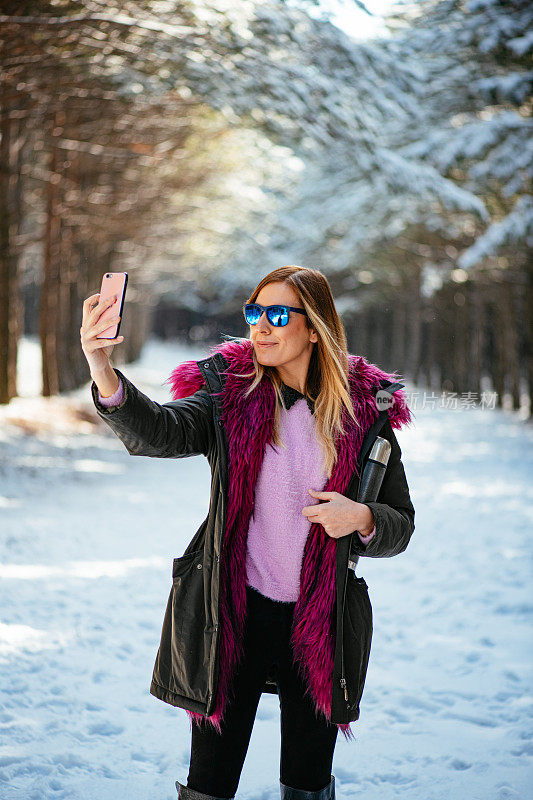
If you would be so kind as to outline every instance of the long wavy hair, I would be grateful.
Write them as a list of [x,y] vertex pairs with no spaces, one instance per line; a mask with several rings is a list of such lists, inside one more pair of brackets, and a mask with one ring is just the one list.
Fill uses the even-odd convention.
[[[345,329],[336,310],[330,286],[325,276],[317,269],[293,265],[278,267],[266,275],[257,285],[246,302],[253,303],[264,286],[274,282],[283,282],[292,287],[306,312],[306,324],[308,329],[315,329],[319,340],[314,343],[305,383],[304,395],[314,402],[314,413],[316,432],[324,453],[324,466],[329,480],[337,458],[337,437],[344,435],[345,431],[342,422],[342,414],[344,406],[356,424],[360,424],[356,418],[351,400],[348,376],[349,364]],[[254,377],[244,396],[249,395],[261,381],[265,373],[275,388],[275,410],[272,445],[285,447],[279,433],[281,408],[285,408],[281,391],[282,381],[276,368],[260,364],[253,349],[254,371],[242,377]]]

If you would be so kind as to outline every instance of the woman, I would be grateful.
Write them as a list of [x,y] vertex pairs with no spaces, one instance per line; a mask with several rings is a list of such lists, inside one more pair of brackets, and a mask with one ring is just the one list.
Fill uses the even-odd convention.
[[[391,557],[406,549],[414,528],[414,512],[394,430],[411,419],[397,380],[360,356],[348,355],[345,335],[326,277],[318,270],[292,265],[273,270],[260,281],[244,308],[250,337],[217,344],[206,359],[179,364],[170,377],[174,401],[163,404],[154,403],[108,362],[113,346],[95,337],[114,320],[97,321],[107,306],[90,297],[84,303],[81,339],[93,380],[91,390],[96,409],[132,455],[179,458],[202,454],[208,458],[212,472],[210,511],[181,557],[174,558],[171,589],[150,688],[155,697],[188,711],[192,732],[190,769],[186,786],[176,781],[179,799],[212,800],[235,797],[261,692],[278,693],[281,713],[280,791],[284,800],[330,800],[335,797],[335,777],[330,773],[338,730],[353,738],[349,722],[358,719],[372,636],[372,611],[366,582],[347,567],[361,556]],[[358,481],[376,434],[388,439],[392,449],[377,502],[357,503]],[[390,404],[379,413],[375,393],[388,387]]]

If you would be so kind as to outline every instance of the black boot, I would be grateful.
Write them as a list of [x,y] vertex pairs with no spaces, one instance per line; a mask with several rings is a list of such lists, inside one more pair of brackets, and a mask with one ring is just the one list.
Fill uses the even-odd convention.
[[327,786],[320,790],[314,791],[307,791],[293,788],[285,785],[280,781],[281,800],[335,800],[335,778],[332,774],[330,782]]
[[234,798],[221,798],[199,792],[182,784],[176,780],[175,785],[178,792],[178,800],[234,800]]

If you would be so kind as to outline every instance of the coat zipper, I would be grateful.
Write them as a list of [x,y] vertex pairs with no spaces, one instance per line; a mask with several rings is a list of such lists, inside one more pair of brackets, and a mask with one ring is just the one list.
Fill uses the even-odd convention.
[[[349,704],[348,691],[345,676],[344,645],[344,640],[343,629],[341,632],[341,640],[340,644],[341,648],[341,669],[340,686],[344,693],[345,701],[348,708],[350,707]],[[349,567],[347,566],[345,574],[344,586],[343,586],[342,609],[341,619],[344,620],[345,606],[345,598]],[[355,496],[358,497],[361,475],[361,470],[360,469],[358,478]],[[348,559],[349,561],[351,547],[348,550]],[[356,531],[354,533],[350,535],[356,535]]]
[[[340,686],[344,693],[345,701],[348,708],[350,708],[346,681],[345,676],[344,647],[344,640],[343,631],[341,631],[341,640],[340,644],[341,650],[341,669]],[[345,598],[349,566],[347,566],[345,574],[342,603],[342,620],[344,620],[345,604]],[[355,496],[358,497],[362,471],[363,471],[363,464],[361,460]],[[363,459],[370,450],[371,446],[379,434],[381,427],[376,432],[374,438],[366,448],[365,455]],[[361,448],[361,452],[365,443],[363,440]],[[350,548],[348,549],[348,559],[349,561]],[[355,531],[352,535],[357,535]]]
[[[221,491],[223,495],[222,506],[222,540],[224,534],[227,509],[226,505],[227,495],[226,477],[227,475],[227,465],[228,461],[224,434],[222,430],[223,424],[221,418],[221,409],[218,397],[214,396],[213,389],[209,383],[208,377],[206,381],[213,401],[213,415],[216,432],[217,446],[220,454],[223,458],[224,464],[219,463],[220,485]],[[213,665],[213,675],[217,675],[220,652],[219,639],[220,635],[219,622],[215,626],[216,635],[217,639],[215,647],[215,653]],[[211,710],[213,703],[213,698],[216,694],[218,686],[215,686],[206,706],[206,713]],[[220,622],[220,608],[221,604],[220,587],[220,573],[219,576],[218,607],[217,611],[218,619]],[[216,362],[214,362],[214,370],[220,385],[214,388],[218,390],[221,384],[220,374]],[[218,555],[217,563],[221,562]]]

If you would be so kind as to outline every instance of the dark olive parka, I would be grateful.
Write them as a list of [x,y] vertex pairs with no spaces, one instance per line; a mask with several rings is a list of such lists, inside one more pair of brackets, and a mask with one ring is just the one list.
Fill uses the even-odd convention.
[[[109,425],[131,455],[161,458],[180,458],[203,455],[208,459],[212,474],[209,513],[192,538],[183,555],[173,559],[172,584],[150,690],[152,694],[167,703],[206,715],[213,712],[218,678],[219,561],[216,557],[225,526],[228,480],[228,451],[218,398],[212,395],[222,388],[220,371],[225,365],[223,357],[218,353],[197,362],[206,385],[188,397],[160,404],[150,399],[119,370],[114,370],[124,383],[125,397],[120,405],[108,408],[99,402],[96,383],[91,384],[92,397],[98,415]],[[374,537],[366,547],[355,533],[337,539],[336,572],[336,614],[337,622],[331,710],[331,722],[346,723],[357,719],[369,658],[373,625],[372,610],[366,581],[353,570],[360,556],[377,558],[395,556],[406,549],[414,529],[414,511],[401,458],[401,451],[386,412],[382,411],[366,434],[359,454],[358,473],[362,474],[372,445],[377,435],[389,440],[392,449],[377,501],[367,503],[374,515],[376,530]],[[175,641],[176,615],[180,613],[180,599],[186,598],[188,614],[178,621],[182,642]],[[354,500],[358,499],[359,477],[354,474],[346,495]],[[274,674],[269,674],[262,691],[278,693]],[[403,385],[384,381],[381,387],[391,393]]]

